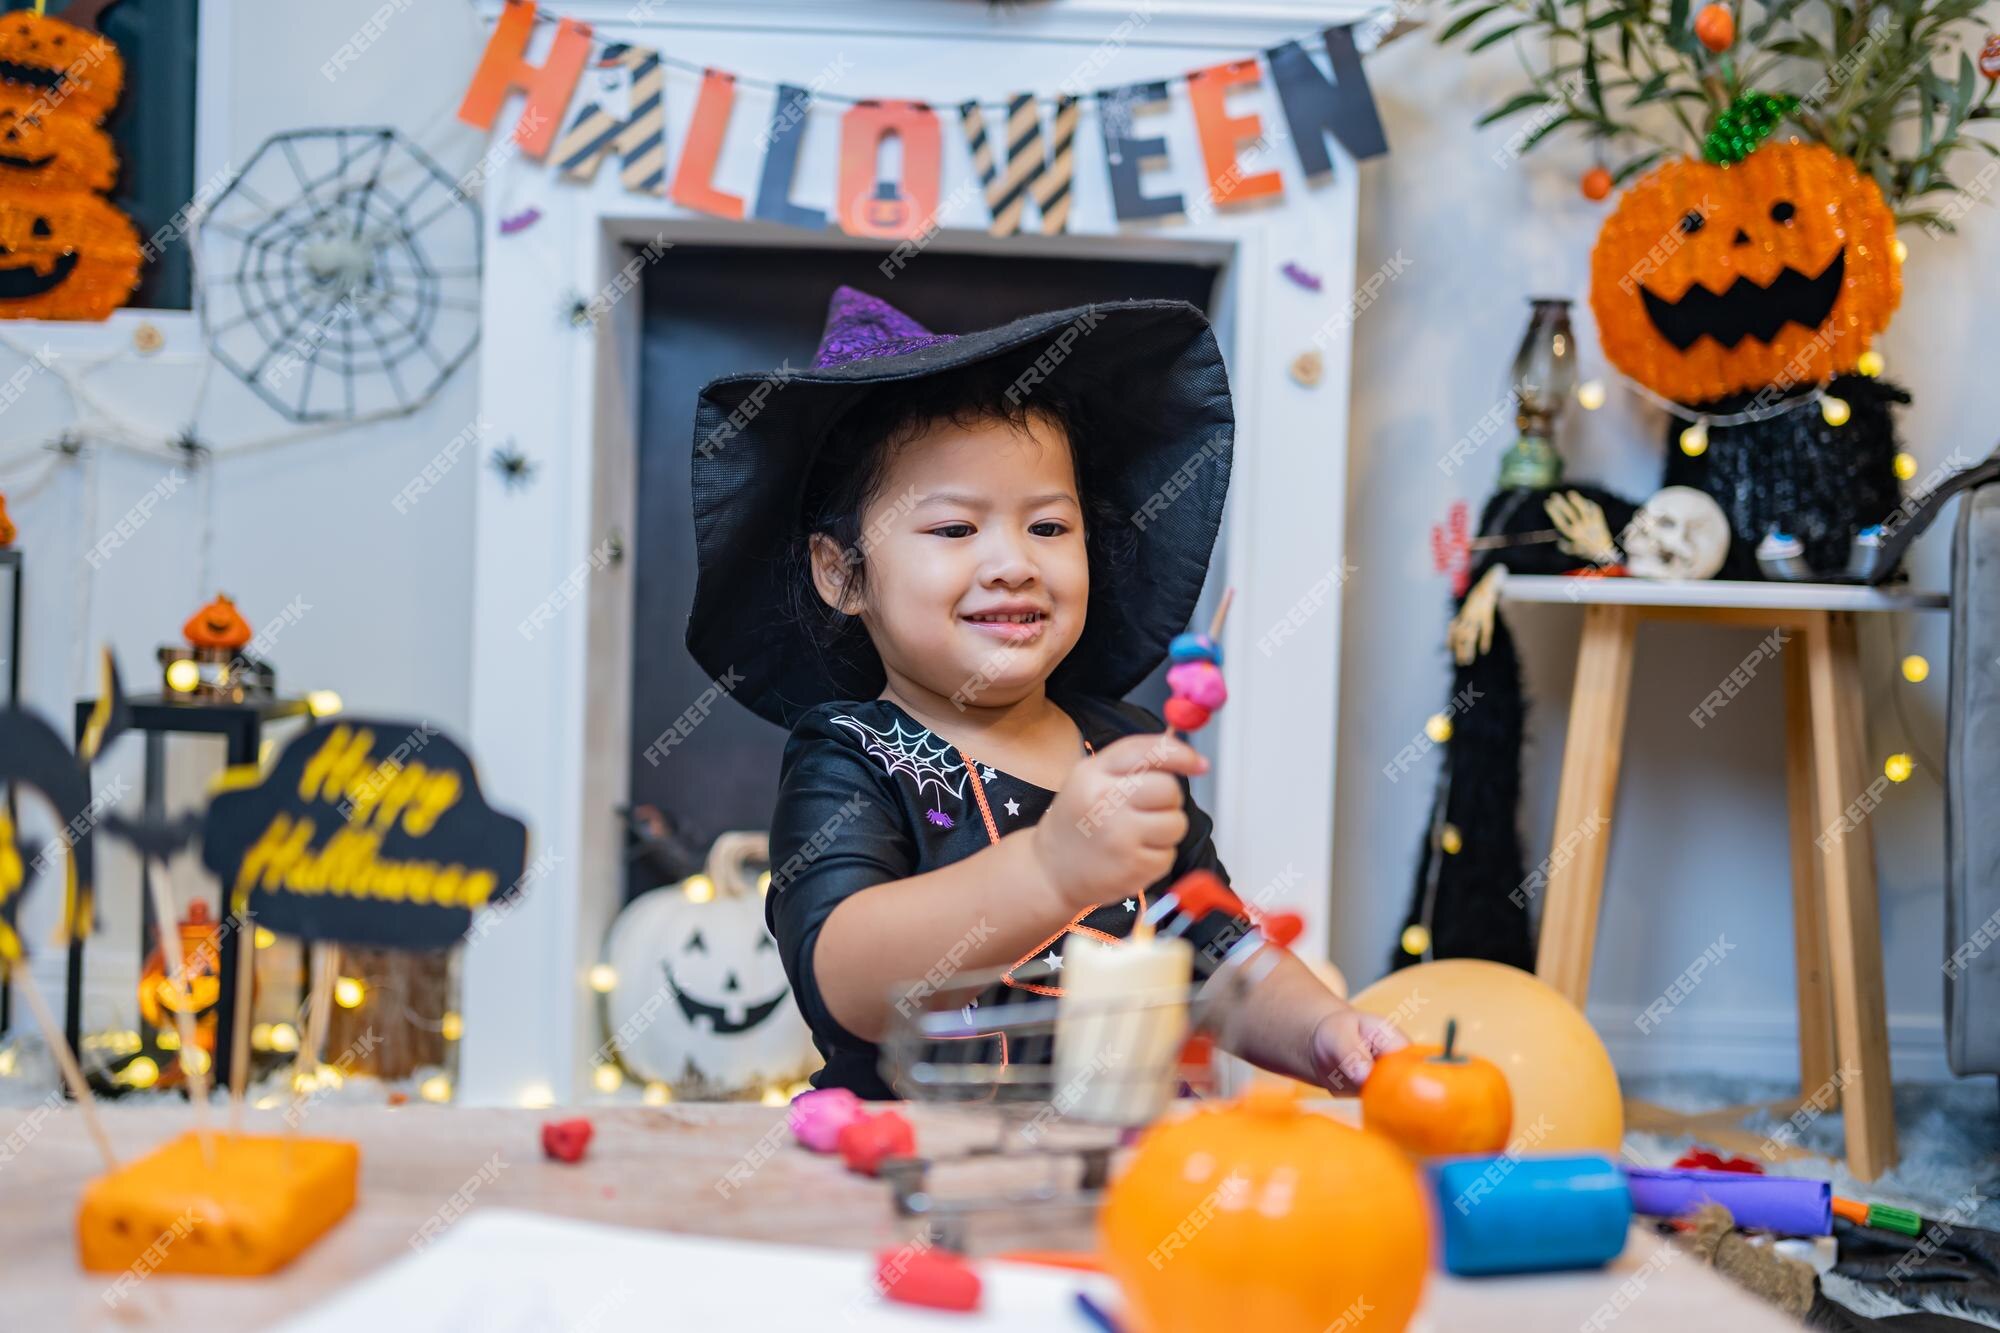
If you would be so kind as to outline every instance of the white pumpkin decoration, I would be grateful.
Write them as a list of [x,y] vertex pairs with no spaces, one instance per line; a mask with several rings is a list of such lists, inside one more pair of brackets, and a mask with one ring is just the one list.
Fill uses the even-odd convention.
[[709,854],[705,874],[643,893],[624,908],[609,931],[605,952],[616,979],[606,998],[608,1027],[625,1067],[638,1078],[666,1083],[679,1099],[724,1098],[761,1094],[768,1086],[794,1084],[819,1065],[819,1057],[789,988],[776,945],[765,926],[760,877],[749,869],[753,863],[768,863],[768,839],[763,833],[734,832],[719,836]]

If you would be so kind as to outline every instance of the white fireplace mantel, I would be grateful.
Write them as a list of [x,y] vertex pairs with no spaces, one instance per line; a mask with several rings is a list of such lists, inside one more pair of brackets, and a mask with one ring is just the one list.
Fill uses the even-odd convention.
[[[465,957],[460,1100],[477,1104],[575,1096],[605,1035],[585,977],[622,895],[622,835],[615,813],[628,789],[633,560],[605,559],[610,534],[631,551],[641,299],[615,299],[593,328],[572,329],[560,315],[566,295],[610,294],[635,248],[651,243],[891,248],[890,243],[710,218],[619,189],[614,162],[589,187],[564,184],[548,164],[521,160],[507,142],[519,99],[504,111],[487,157],[478,429],[489,447],[511,437],[540,464],[534,486],[512,490],[482,467],[476,510],[470,741],[489,800],[529,821],[536,874],[518,908],[476,939]],[[1149,192],[1182,192],[1196,218],[1122,230],[1113,222],[1094,108],[1083,113],[1070,235],[992,240],[955,125],[945,133],[942,197],[938,250],[1181,259],[1224,265],[1216,318],[1236,398],[1238,433],[1222,561],[1237,598],[1224,637],[1232,701],[1203,736],[1214,753],[1216,841],[1239,891],[1270,908],[1295,907],[1309,922],[1302,950],[1324,954],[1329,907],[1350,356],[1346,313],[1355,288],[1356,165],[1336,148],[1332,176],[1306,182],[1288,142],[1243,157],[1246,170],[1280,169],[1287,191],[1278,205],[1209,210],[1191,113],[1180,94],[1142,127],[1168,139],[1172,169],[1149,177]],[[639,42],[746,75],[810,86],[828,68],[842,69],[830,92],[921,97],[939,104],[1057,89],[1078,69],[1086,89],[1167,77],[1370,13],[1365,5],[1091,0],[992,9],[966,0],[877,0],[833,6],[789,0],[733,0],[727,7],[660,0],[568,0],[550,7],[591,22],[602,40]],[[741,87],[716,178],[718,187],[754,198],[769,93]],[[839,110],[827,107],[808,121],[796,177],[797,202],[830,208]],[[669,170],[693,105],[696,80],[675,71],[667,78]],[[1285,125],[1268,84],[1233,92],[1230,110]],[[1325,376],[1315,389],[1293,382],[1287,368],[1318,336]],[[1289,260],[1320,274],[1324,289],[1308,293],[1279,274]],[[498,220],[533,205],[543,216],[531,229],[501,237]]]

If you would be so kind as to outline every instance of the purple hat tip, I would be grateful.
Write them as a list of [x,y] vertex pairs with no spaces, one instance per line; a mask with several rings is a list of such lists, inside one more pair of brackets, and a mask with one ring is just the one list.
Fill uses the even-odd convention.
[[954,341],[951,335],[934,334],[913,318],[882,299],[843,284],[835,289],[829,303],[827,319],[813,364],[818,370],[859,360],[896,355]]

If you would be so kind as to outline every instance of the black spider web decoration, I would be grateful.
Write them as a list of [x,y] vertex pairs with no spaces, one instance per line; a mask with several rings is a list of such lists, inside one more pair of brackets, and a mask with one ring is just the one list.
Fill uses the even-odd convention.
[[199,225],[201,319],[212,355],[276,410],[297,422],[326,422],[406,415],[426,403],[473,351],[478,335],[481,228],[478,206],[440,165],[390,128],[346,127],[289,131],[269,137],[203,215]]

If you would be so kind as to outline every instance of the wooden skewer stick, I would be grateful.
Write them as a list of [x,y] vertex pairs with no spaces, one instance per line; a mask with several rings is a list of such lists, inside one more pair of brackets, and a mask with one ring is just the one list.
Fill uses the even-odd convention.
[[237,983],[235,987],[235,1013],[229,1017],[232,1024],[231,1067],[229,1071],[229,1131],[232,1135],[241,1134],[249,1064],[249,1036],[253,1006],[254,956],[256,945],[255,923],[246,903],[233,914],[234,927],[240,934],[237,949]]
[[[310,947],[311,986],[307,1013],[298,1053],[293,1066],[291,1104],[296,1113],[303,1103],[299,1085],[309,1068],[315,1072],[334,987],[336,968],[333,945],[325,941],[314,941]],[[292,1113],[288,1118],[292,1131],[296,1132],[300,1116]]]
[[167,857],[158,857],[153,864],[158,873],[147,876],[163,969],[185,1002],[173,1010],[180,1041],[178,1061],[188,1085],[197,1135],[203,1149],[205,1165],[213,1169],[214,1144],[208,1104],[209,1085],[207,1064],[201,1058],[194,1016],[186,1010],[185,1004],[192,996],[184,953],[177,938],[175,902],[168,877]]
[[27,1002],[57,1062],[87,1129],[104,1159],[107,1172],[118,1170],[119,1163],[98,1114],[94,1097],[77,1059],[33,977],[32,969],[25,958],[12,971],[12,978]]

